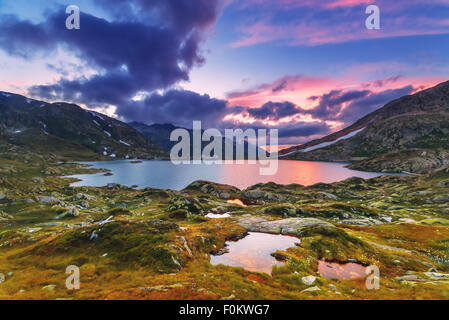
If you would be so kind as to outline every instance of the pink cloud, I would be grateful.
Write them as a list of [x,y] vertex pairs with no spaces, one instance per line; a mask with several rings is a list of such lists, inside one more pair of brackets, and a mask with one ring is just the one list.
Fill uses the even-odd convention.
[[[373,2],[368,0],[305,1],[281,0],[274,3],[270,0],[251,0],[247,7],[251,6],[255,7],[265,5],[270,5],[271,11],[262,15],[255,13],[253,17],[248,17],[245,23],[236,29],[242,36],[230,45],[235,48],[270,42],[277,42],[287,45],[300,45],[311,46],[360,40],[422,35],[449,34],[449,22],[447,18],[425,16],[417,14],[415,10],[409,10],[412,5],[428,3],[421,0],[415,0],[391,2],[380,1],[379,6],[381,10],[381,30],[368,30],[365,26],[365,18],[369,16],[365,14],[364,6]],[[303,16],[303,11],[298,10],[297,19],[291,19],[280,23],[274,17],[278,14],[282,15],[285,11],[292,10],[298,7],[309,7],[315,9],[315,13],[307,11]],[[449,5],[449,0],[431,0],[429,2],[443,6]],[[362,9],[355,6],[363,5]]]

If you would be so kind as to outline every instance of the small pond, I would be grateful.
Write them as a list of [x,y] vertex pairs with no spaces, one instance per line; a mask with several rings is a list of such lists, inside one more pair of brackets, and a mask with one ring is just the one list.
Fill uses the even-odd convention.
[[250,271],[267,273],[271,275],[272,265],[281,265],[283,262],[276,260],[271,254],[278,250],[286,250],[287,248],[294,247],[296,243],[301,242],[298,238],[290,236],[262,233],[250,232],[246,237],[237,241],[229,241],[226,243],[228,252],[221,255],[211,256],[211,264],[216,265],[221,264],[236,267],[241,267]]
[[352,262],[341,264],[334,262],[328,262],[320,259],[318,266],[318,272],[324,277],[330,279],[346,280],[350,280],[362,278],[366,276],[366,267],[360,264]]

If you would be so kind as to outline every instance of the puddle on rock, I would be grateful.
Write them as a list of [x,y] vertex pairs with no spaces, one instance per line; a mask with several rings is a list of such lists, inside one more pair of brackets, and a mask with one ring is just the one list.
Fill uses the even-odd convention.
[[350,280],[362,278],[366,276],[366,267],[358,263],[350,262],[341,264],[334,262],[328,262],[321,259],[318,264],[318,272],[324,277],[330,279],[346,280]]
[[227,213],[221,214],[208,213],[205,217],[210,218],[218,218],[216,219],[222,218],[226,218],[231,217],[231,214]]
[[239,199],[233,199],[231,200],[227,200],[227,203],[240,205],[241,206],[246,207],[246,205]]
[[281,265],[283,262],[276,260],[271,254],[278,250],[286,250],[287,248],[294,247],[299,241],[296,237],[263,233],[249,232],[248,236],[237,241],[230,241],[226,242],[228,252],[222,255],[215,256],[211,255],[211,264],[216,265],[221,264],[236,267],[241,267],[247,270],[255,272],[263,272],[271,274],[272,266],[275,265]]

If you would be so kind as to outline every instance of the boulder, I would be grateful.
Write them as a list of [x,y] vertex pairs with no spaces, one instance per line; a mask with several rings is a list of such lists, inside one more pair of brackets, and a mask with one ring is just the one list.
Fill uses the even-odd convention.
[[288,234],[301,236],[307,232],[318,230],[328,230],[336,228],[332,224],[322,220],[314,218],[288,218],[286,219],[269,221],[262,217],[241,216],[239,219],[238,223],[249,231],[254,232],[262,232],[274,234]]
[[308,275],[310,276],[302,277],[301,280],[302,282],[307,285],[310,286],[315,282],[316,278],[316,277],[312,275]]
[[59,199],[55,197],[51,196],[37,196],[36,199],[38,202],[47,204],[52,203],[60,202],[59,201]]

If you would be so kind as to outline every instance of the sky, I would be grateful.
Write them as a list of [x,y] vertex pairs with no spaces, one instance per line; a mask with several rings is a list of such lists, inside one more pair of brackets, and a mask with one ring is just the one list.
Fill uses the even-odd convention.
[[[274,128],[279,130],[280,145],[300,144],[341,129],[392,100],[427,88],[449,79],[449,0],[213,0],[49,0],[45,1],[15,0],[0,0],[0,90],[22,94],[41,100],[72,102],[126,121],[138,121],[146,123],[169,123],[190,128],[193,120],[201,120],[204,127],[224,128]],[[77,5],[81,12],[79,30],[66,30],[67,5]],[[380,29],[368,30],[364,22],[371,15],[365,11],[372,3],[379,8]]]

